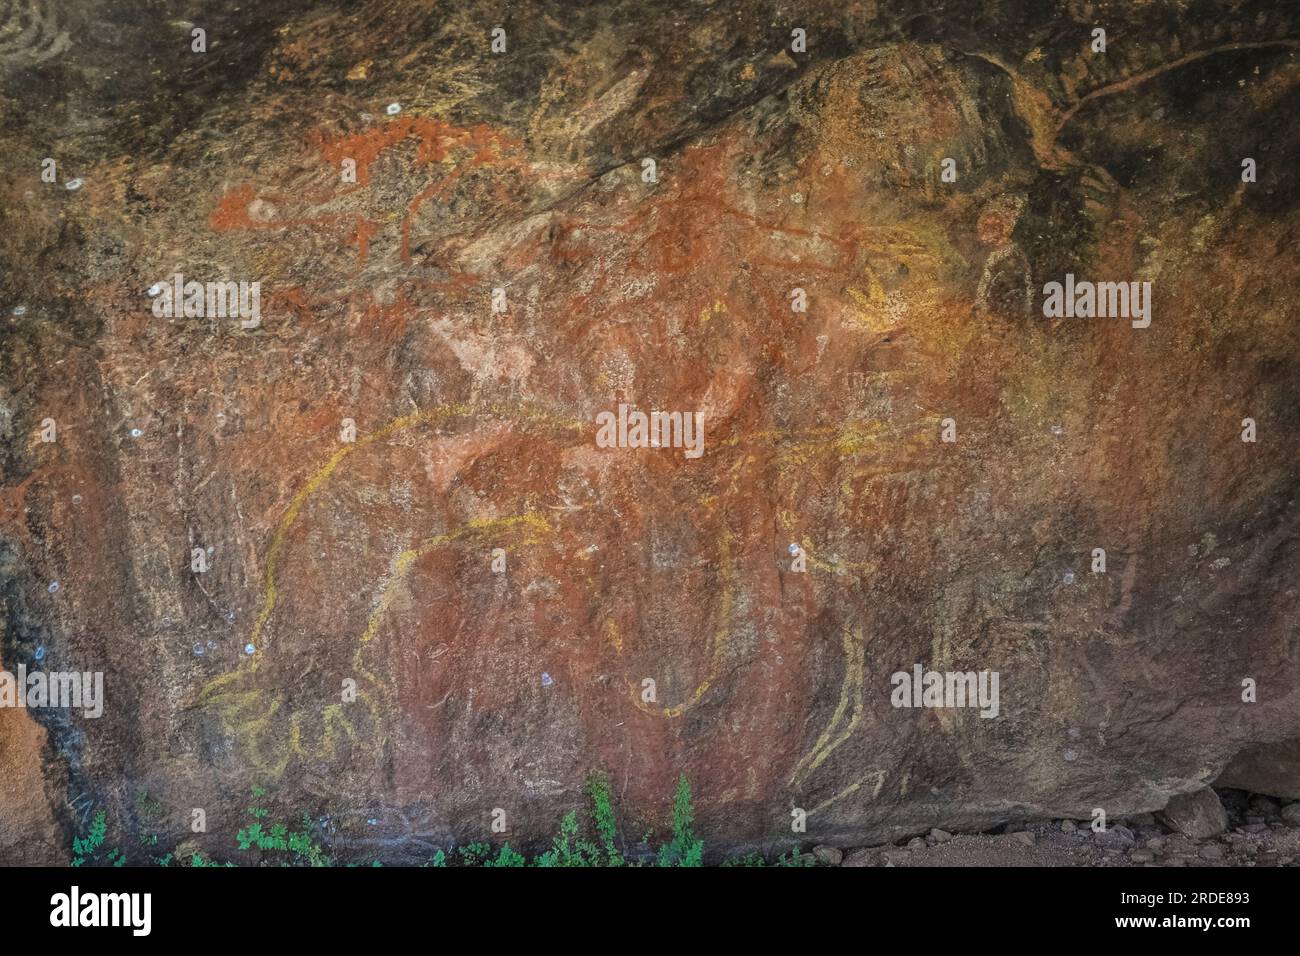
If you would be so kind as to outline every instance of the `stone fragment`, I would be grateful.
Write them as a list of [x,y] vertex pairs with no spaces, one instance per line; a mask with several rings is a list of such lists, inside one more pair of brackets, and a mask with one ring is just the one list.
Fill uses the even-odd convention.
[[818,845],[813,848],[812,853],[819,863],[830,866],[839,866],[845,856],[842,851],[835,847],[827,845]]
[[1227,814],[1217,794],[1208,787],[1175,796],[1158,815],[1164,825],[1195,840],[1207,839],[1223,832],[1228,826]]
[[1123,849],[1135,846],[1137,841],[1134,832],[1126,826],[1116,825],[1095,833],[1095,840],[1101,845]]

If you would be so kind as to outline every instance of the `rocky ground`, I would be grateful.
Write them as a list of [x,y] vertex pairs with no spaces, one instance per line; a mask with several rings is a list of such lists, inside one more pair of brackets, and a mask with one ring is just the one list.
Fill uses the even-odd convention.
[[1220,830],[1187,820],[1168,820],[1164,815],[1144,814],[1108,823],[1105,830],[1093,830],[1090,821],[1061,820],[1007,825],[995,832],[971,834],[934,829],[927,836],[910,838],[905,844],[843,849],[821,844],[801,857],[808,864],[857,867],[979,867],[988,866],[1075,867],[1300,866],[1300,802],[1286,803],[1241,791],[1225,790],[1220,792],[1226,812]]
[[1252,796],[1242,791],[1221,791],[1226,811],[1221,830],[1148,813],[1108,823],[1105,830],[1094,830],[1090,822],[1071,819],[1030,823],[1013,823],[984,834],[952,834],[944,830],[932,830],[925,836],[915,836],[903,844],[843,849],[820,844],[801,858],[810,864],[829,866],[1300,866],[1300,803],[1283,804],[1266,796]]

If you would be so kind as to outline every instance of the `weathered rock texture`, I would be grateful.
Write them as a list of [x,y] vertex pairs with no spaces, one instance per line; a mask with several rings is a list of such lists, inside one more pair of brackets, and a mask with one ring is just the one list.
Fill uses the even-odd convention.
[[[687,774],[710,850],[787,846],[793,807],[808,811],[808,840],[847,846],[1032,817],[1150,812],[1210,781],[1243,749],[1300,738],[1297,514],[1300,347],[1296,345],[1300,20],[1286,5],[1260,2],[698,3],[258,2],[64,3],[10,0],[0,41],[4,229],[0,232],[3,665],[105,671],[106,713],[0,713],[0,860],[64,859],[69,838],[102,806],[125,846],[155,833],[224,855],[256,782],[276,809],[326,820],[336,855],[419,861],[436,846],[487,838],[492,808],[505,808],[515,845],[546,839],[592,769],[608,771],[629,840],[665,823],[673,780]],[[914,666],[1000,672],[1000,713],[891,707],[889,674]],[[594,419],[619,404],[705,413],[706,450],[596,448]],[[1065,277],[1153,283],[1151,328],[1120,319],[1043,319],[1042,285]],[[262,322],[154,317],[146,289],[180,271],[188,280],[261,282]],[[1293,771],[1251,785],[1295,795]],[[205,808],[209,834],[190,835],[191,809]],[[208,53],[190,52],[192,25],[206,29]],[[507,52],[489,52],[493,27],[506,28]],[[58,183],[40,181],[42,158],[57,160]],[[807,573],[792,572],[791,543],[807,553]],[[1107,29],[1106,53],[1089,50],[1093,27]],[[793,28],[807,30],[807,53],[790,52]],[[1257,160],[1258,182],[1242,183],[1242,158]],[[1091,573],[1092,549],[1106,548],[1107,572]]]
[[1160,818],[1166,826],[1193,839],[1205,839],[1216,836],[1227,828],[1228,816],[1216,793],[1207,787],[1200,790],[1178,795],[1171,799],[1161,813]]

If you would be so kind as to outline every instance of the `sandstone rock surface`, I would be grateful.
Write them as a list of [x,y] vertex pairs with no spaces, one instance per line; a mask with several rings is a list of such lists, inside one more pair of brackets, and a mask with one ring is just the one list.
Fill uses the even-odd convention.
[[[105,673],[105,712],[0,712],[0,862],[59,858],[99,808],[132,855],[152,836],[225,857],[255,784],[281,817],[317,820],[337,858],[420,862],[445,845],[486,839],[499,808],[517,845],[544,844],[592,771],[606,771],[629,839],[666,826],[674,780],[687,774],[709,853],[789,845],[792,807],[807,811],[806,840],[852,847],[1017,820],[1153,812],[1217,776],[1247,748],[1300,741],[1299,352],[1297,337],[1300,16],[1275,2],[1106,5],[1107,53],[1090,53],[1091,4],[1005,0],[943,8],[921,2],[592,4],[345,0],[125,5],[17,0],[43,27],[21,48],[0,44],[0,661]],[[1066,275],[1152,283],[1152,320],[1043,318],[1042,288]],[[705,450],[597,447],[597,416],[619,407],[703,413]],[[928,669],[999,673],[999,711],[893,707],[892,673]],[[148,290],[178,273],[195,282],[260,282],[260,320],[154,315]],[[1296,797],[1294,762],[1252,788]],[[206,29],[208,52],[191,53],[191,25]],[[193,808],[206,810],[208,833],[189,832]],[[489,49],[498,22],[510,40],[504,54]]]

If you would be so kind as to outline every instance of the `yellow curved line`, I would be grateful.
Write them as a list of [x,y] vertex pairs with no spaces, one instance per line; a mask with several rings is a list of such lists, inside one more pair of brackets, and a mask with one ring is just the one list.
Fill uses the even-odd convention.
[[[308,502],[328,481],[352,453],[403,430],[422,424],[457,418],[489,415],[526,426],[557,428],[580,434],[590,423],[556,415],[534,406],[479,405],[447,404],[401,417],[337,450],[295,494],[277,526],[268,553],[264,575],[264,600],[249,639],[256,649],[254,657],[238,669],[210,680],[199,693],[200,701],[217,696],[219,710],[225,722],[243,732],[255,766],[279,776],[295,754],[306,757],[302,736],[302,712],[295,713],[291,720],[288,752],[274,765],[263,759],[261,740],[281,706],[279,699],[263,710],[264,693],[258,689],[230,692],[224,688],[258,671],[271,646],[264,631],[279,598],[278,574],[288,534]],[[363,652],[373,639],[412,563],[429,551],[470,535],[524,529],[538,533],[554,533],[541,514],[533,512],[499,519],[476,519],[445,535],[436,536],[399,555],[358,644],[353,661],[360,676],[386,696],[387,684],[362,666]],[[736,574],[731,558],[731,535],[725,528],[719,543],[722,577],[718,628],[714,631],[707,675],[682,704],[660,709],[645,706],[625,676],[634,704],[644,711],[671,718],[681,716],[697,705],[719,675],[730,641]],[[795,432],[766,432],[725,441],[723,446],[772,437],[808,436],[812,439],[797,446],[796,456],[808,451],[830,450],[842,454],[859,452],[865,443],[884,437],[878,430],[852,425]],[[323,731],[320,746],[309,752],[322,756],[331,751],[336,740],[335,724],[353,740],[357,732],[337,704],[325,707],[321,715]],[[377,729],[381,723],[377,708],[369,695],[360,695]],[[612,620],[614,647],[622,657],[622,641]],[[823,755],[814,747],[817,764],[843,741],[836,740]],[[839,566],[823,566],[814,560],[814,566],[826,570],[853,570]],[[851,733],[861,715],[858,709],[846,732]],[[258,716],[248,719],[246,713],[255,710]]]
[[[333,750],[336,724],[352,739],[357,733],[337,704],[325,707],[321,715],[323,731],[320,746],[310,751],[303,746],[301,711],[291,716],[288,751],[279,762],[269,763],[263,756],[262,739],[282,705],[279,699],[264,707],[264,694],[260,689],[232,690],[230,686],[256,672],[267,655],[270,643],[263,640],[265,627],[279,598],[277,575],[288,534],[308,501],[325,485],[346,458],[362,448],[416,425],[456,418],[488,415],[526,425],[557,428],[581,434],[588,424],[527,405],[521,409],[499,404],[482,405],[448,404],[401,417],[337,450],[307,481],[292,499],[276,528],[266,562],[263,605],[249,638],[256,648],[255,656],[241,667],[208,682],[199,693],[199,701],[213,700],[223,721],[243,736],[254,767],[277,776],[284,772],[292,755],[306,756],[311,753],[321,756]],[[522,523],[534,529],[550,527],[534,514],[507,519],[474,520],[452,533],[427,541],[419,548],[399,555],[398,568],[403,574],[413,560],[430,548],[462,536]],[[363,647],[374,637],[380,615],[392,600],[391,580],[381,597],[380,608],[372,614],[353,661],[359,665]],[[359,695],[377,728],[380,724],[374,704],[367,695]],[[364,669],[361,675],[372,685],[383,689],[383,683]]]
[[[673,707],[656,708],[641,700],[638,690],[624,674],[624,680],[633,704],[645,713],[670,718],[678,717],[695,707],[701,700],[718,676],[731,637],[731,621],[734,599],[735,568],[731,559],[732,535],[724,526],[719,542],[719,565],[721,569],[721,591],[719,597],[718,626],[714,632],[707,675],[684,701]],[[621,660],[623,654],[623,640],[616,623],[611,619],[606,622],[606,634]]]
[[[265,649],[259,642],[265,625],[279,598],[275,575],[288,531],[311,496],[324,485],[344,459],[362,448],[402,430],[421,424],[458,417],[469,417],[485,413],[502,417],[517,417],[506,413],[514,411],[507,406],[498,405],[476,406],[464,404],[450,404],[395,419],[379,429],[343,446],[307,482],[294,497],[278,526],[269,551],[266,565],[264,605],[255,624],[250,640],[257,650],[250,669],[256,670]],[[544,424],[581,432],[587,423],[552,415],[539,409],[533,409],[523,417],[524,421]]]
[[[861,694],[864,675],[864,648],[861,641],[861,628],[854,634],[845,627],[843,635],[843,646],[845,657],[845,674],[842,682],[839,700],[835,711],[825,730],[812,747],[797,764],[790,778],[790,784],[795,785],[819,766],[841,745],[850,737],[860,721],[864,710],[864,702]],[[837,737],[832,737],[848,709],[848,703],[850,694],[854,695],[852,716],[846,728]]]
[[363,655],[367,645],[372,641],[382,623],[383,617],[399,592],[398,586],[404,581],[415,561],[437,548],[453,543],[463,538],[490,534],[499,535],[523,528],[534,533],[523,541],[524,545],[536,543],[537,535],[554,533],[554,529],[537,511],[519,515],[492,519],[473,519],[453,531],[432,537],[416,547],[403,552],[394,559],[392,571],[381,592],[379,600],[358,643],[353,660],[354,667],[387,698],[389,694],[388,686],[364,668]]
[[[360,667],[360,656],[363,649],[375,636],[382,614],[387,610],[395,596],[393,586],[404,580],[414,562],[436,548],[452,543],[464,537],[489,533],[498,534],[514,531],[521,526],[539,534],[551,534],[555,531],[540,513],[535,511],[518,515],[492,519],[473,519],[453,531],[432,537],[414,548],[403,552],[394,560],[392,574],[385,584],[375,611],[371,615],[360,642],[354,661]],[[525,539],[524,544],[536,543],[536,537]]]
[[872,792],[872,800],[876,799],[882,789],[886,774],[884,770],[875,770],[867,773],[856,781],[812,809],[808,811],[807,816],[811,816],[830,806],[839,800],[858,791],[866,780],[874,775],[877,779]]

